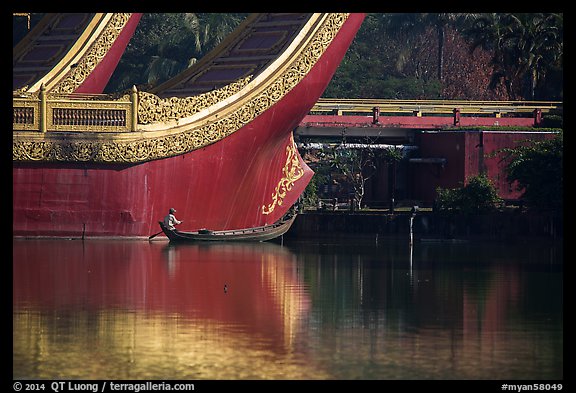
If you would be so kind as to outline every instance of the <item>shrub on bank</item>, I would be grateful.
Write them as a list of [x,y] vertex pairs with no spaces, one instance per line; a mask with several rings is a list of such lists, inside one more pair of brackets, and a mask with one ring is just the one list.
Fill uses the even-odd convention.
[[486,175],[477,175],[469,178],[467,183],[464,187],[451,189],[444,189],[440,187],[436,188],[437,196],[434,209],[438,211],[456,211],[464,213],[477,213],[494,211],[502,206],[503,201],[498,195],[495,187]]

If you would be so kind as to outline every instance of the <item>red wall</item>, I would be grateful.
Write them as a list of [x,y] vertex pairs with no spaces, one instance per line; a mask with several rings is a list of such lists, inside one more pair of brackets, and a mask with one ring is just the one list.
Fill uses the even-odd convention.
[[488,157],[486,156],[505,147],[516,147],[520,141],[550,139],[554,137],[555,133],[523,131],[471,131],[425,131],[416,135],[415,141],[419,148],[416,154],[422,158],[446,158],[446,165],[426,163],[411,163],[409,169],[411,174],[409,180],[412,199],[423,201],[426,206],[432,204],[436,196],[436,188],[455,188],[463,186],[468,178],[485,172],[496,187],[501,198],[508,199],[518,199],[522,194],[507,182],[505,170],[507,163],[501,162],[502,156]]
[[[519,145],[528,143],[527,140],[538,141],[555,138],[556,133],[532,132],[510,132],[484,131],[484,153],[487,155],[506,147],[515,147]],[[516,190],[516,184],[510,185],[506,178],[506,173],[505,171],[509,161],[502,161],[503,157],[500,153],[498,156],[491,158],[486,158],[484,162],[487,174],[499,191],[499,196],[505,199],[518,199],[523,193]]]
[[448,188],[452,188],[456,187],[464,180],[466,172],[465,158],[466,140],[466,135],[462,132],[439,132],[423,132],[416,135],[415,140],[415,144],[419,147],[416,153],[420,158],[443,158],[447,160],[445,165],[426,163],[413,163],[409,164],[409,171],[410,193],[415,200],[427,201],[430,205],[435,198],[437,187]]

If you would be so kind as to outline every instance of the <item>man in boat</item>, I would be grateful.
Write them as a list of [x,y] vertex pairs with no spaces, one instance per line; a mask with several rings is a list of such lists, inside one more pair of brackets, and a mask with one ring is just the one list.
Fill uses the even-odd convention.
[[168,215],[166,215],[163,221],[164,225],[169,229],[172,230],[176,230],[175,225],[181,224],[183,222],[179,220],[175,217],[174,213],[176,213],[176,209],[170,207]]

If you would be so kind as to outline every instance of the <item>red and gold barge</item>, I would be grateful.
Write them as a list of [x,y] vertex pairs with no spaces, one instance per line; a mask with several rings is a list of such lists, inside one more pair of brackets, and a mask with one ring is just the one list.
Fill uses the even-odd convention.
[[120,47],[125,46],[139,18],[138,14],[107,14],[107,22],[90,22],[94,32],[81,34],[87,42],[73,47],[49,72],[23,87],[20,59],[30,57],[31,49],[16,47],[14,55],[13,136],[13,235],[18,236],[142,237],[157,232],[157,223],[171,206],[176,208],[186,230],[205,228],[219,230],[263,226],[278,221],[299,198],[313,174],[297,151],[292,135],[295,128],[316,102],[326,87],[362,22],[364,14],[254,14],[249,17],[209,55],[178,76],[147,92],[135,90],[109,95],[99,95],[106,84],[84,88],[87,79],[102,80],[97,65],[105,62],[107,71],[118,55]]

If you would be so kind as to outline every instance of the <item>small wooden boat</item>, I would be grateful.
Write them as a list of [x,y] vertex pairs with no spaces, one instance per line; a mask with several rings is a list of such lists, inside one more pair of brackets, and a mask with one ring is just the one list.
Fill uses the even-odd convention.
[[201,229],[197,231],[188,232],[177,230],[171,230],[166,227],[162,221],[159,222],[161,229],[171,242],[220,242],[224,241],[233,242],[237,241],[246,242],[259,242],[268,241],[280,237],[288,231],[296,218],[296,213],[290,217],[284,218],[273,224],[264,226],[243,229],[223,230],[214,231],[205,229]]

